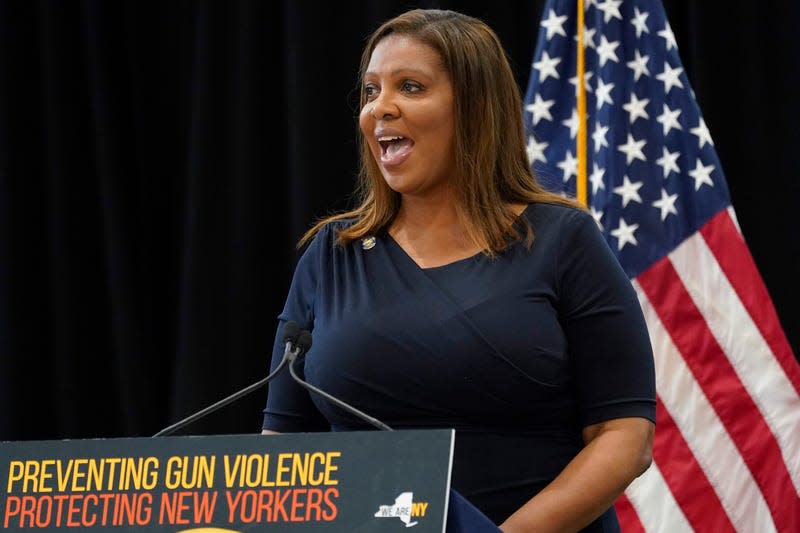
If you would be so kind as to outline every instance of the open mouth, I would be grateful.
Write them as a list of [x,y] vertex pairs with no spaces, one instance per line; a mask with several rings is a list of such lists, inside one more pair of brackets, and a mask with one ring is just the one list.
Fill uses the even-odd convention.
[[399,162],[399,160],[404,158],[410,152],[414,145],[413,140],[400,136],[385,136],[378,139],[381,149],[381,160],[386,164],[390,164]]

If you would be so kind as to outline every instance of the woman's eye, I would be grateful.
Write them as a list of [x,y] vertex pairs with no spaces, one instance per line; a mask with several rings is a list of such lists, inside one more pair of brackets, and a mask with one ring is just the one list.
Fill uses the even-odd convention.
[[410,81],[405,81],[402,85],[402,90],[406,92],[416,92],[421,90],[421,86],[418,83]]
[[378,91],[377,87],[370,85],[364,87],[363,92],[366,99],[370,99],[377,95]]

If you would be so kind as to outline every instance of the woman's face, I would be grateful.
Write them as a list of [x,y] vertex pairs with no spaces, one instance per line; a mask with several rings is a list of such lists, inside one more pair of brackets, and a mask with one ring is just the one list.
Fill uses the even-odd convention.
[[446,186],[455,168],[453,151],[455,128],[452,83],[436,50],[410,37],[392,34],[380,41],[373,51],[363,82],[363,87],[366,103],[361,110],[359,120],[361,130],[387,184],[396,192],[407,195],[430,195],[448,190]]

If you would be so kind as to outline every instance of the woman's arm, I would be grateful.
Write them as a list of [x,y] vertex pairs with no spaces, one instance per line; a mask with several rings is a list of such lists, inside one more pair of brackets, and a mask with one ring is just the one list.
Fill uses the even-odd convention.
[[551,483],[508,518],[499,528],[506,533],[522,533],[573,532],[578,531],[596,519],[611,506],[633,480],[647,470],[651,462],[654,430],[654,423],[644,418],[632,417],[611,420],[586,427],[583,431],[585,446],[582,450]]

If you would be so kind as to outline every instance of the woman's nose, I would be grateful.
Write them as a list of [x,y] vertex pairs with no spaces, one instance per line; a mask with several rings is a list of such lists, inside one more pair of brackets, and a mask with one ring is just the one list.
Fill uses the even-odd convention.
[[398,107],[387,97],[381,95],[372,102],[372,107],[369,114],[376,120],[378,120],[396,117],[399,113]]

